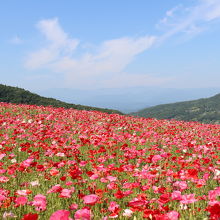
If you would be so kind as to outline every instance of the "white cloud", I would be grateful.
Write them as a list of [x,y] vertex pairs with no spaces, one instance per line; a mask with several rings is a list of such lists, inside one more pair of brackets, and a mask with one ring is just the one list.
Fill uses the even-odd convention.
[[166,12],[166,16],[171,17],[174,15],[175,11],[176,11],[182,6],[179,5],[177,6],[175,6],[175,7],[171,9]]
[[[126,82],[121,80],[121,75],[129,63],[131,63],[137,55],[145,51],[151,47],[155,42],[157,38],[150,36],[143,36],[145,37],[133,38],[121,38],[102,42],[101,44],[97,46],[95,51],[92,53],[85,52],[80,58],[76,58],[68,56],[62,57],[59,61],[52,63],[53,70],[66,73],[68,85],[70,83],[75,86],[80,85],[86,85],[92,87],[94,86],[99,87],[104,87],[108,85],[110,88],[110,81],[113,88],[117,79],[119,83]],[[139,83],[142,84],[142,79],[136,74],[132,77],[139,81]],[[109,83],[105,82],[106,77],[109,81]],[[132,80],[129,84],[134,83]],[[123,73],[125,75],[129,75],[124,73]]]
[[164,35],[162,36],[160,40],[163,41],[168,38],[176,34],[180,34],[180,33],[189,35],[190,36],[194,36],[206,30],[210,22],[215,20],[220,19],[220,1],[218,0],[198,0],[198,4],[195,5],[191,7],[184,7],[181,5],[179,5],[170,10],[166,12],[166,16],[162,19],[161,20],[157,26],[161,29],[165,31]]
[[203,4],[206,5],[209,10],[207,10],[205,14],[206,20],[211,21],[209,20],[219,19],[220,17],[220,1],[218,0],[203,0]]
[[68,37],[67,33],[64,32],[60,26],[57,18],[53,18],[55,19],[41,20],[37,25],[38,29],[40,30],[42,34],[46,37],[47,40],[51,42],[51,46],[58,49],[62,49],[61,48],[71,52],[76,48],[79,42],[77,39],[72,39]]
[[[29,54],[26,60],[25,64],[27,68],[32,69],[47,68],[50,70],[64,74],[66,81],[69,85],[80,86],[85,85],[93,87],[94,86],[99,86],[101,87],[105,84],[111,85],[108,83],[104,82],[107,77],[114,85],[118,78],[118,81],[122,80],[122,71],[123,73],[123,81],[125,82],[126,75],[124,71],[128,64],[134,60],[136,56],[150,48],[156,42],[156,37],[152,36],[133,37],[127,37],[110,40],[105,41],[96,46],[93,52],[89,52],[83,44],[80,45],[80,49],[84,48],[81,56],[79,57],[74,56],[73,51],[78,48],[79,44],[78,40],[70,38],[63,30],[60,25],[57,18],[54,19],[42,20],[37,24],[37,27],[44,36],[48,42],[47,46]],[[143,80],[148,81],[150,76],[144,77],[136,74],[132,76],[132,80],[129,84],[133,82],[142,84]]]
[[70,54],[75,50],[79,43],[80,42],[76,39],[72,39],[64,32],[60,26],[57,18],[53,18],[55,19],[41,20],[37,25],[37,27],[40,31],[45,37],[48,42],[49,42],[47,46],[31,53],[30,53],[26,59],[25,66],[30,69],[34,69],[41,68],[47,66],[52,62],[52,63],[56,60],[62,59],[61,55],[64,53],[69,55]]
[[79,59],[75,58],[66,56],[61,59],[53,64],[55,69],[60,71],[64,71],[71,72],[74,78],[76,74],[82,76],[80,77],[92,75],[93,76],[106,74],[111,73],[117,73],[122,71],[135,57],[137,55],[151,47],[155,41],[155,38],[146,36],[141,38],[122,38],[113,40],[105,41],[99,45],[97,47],[96,51],[92,53],[87,53],[83,54]]
[[55,49],[51,47],[47,47],[49,48],[43,48],[35,52],[29,54],[29,55],[25,63],[25,66],[30,69],[34,69],[41,68],[48,64],[58,57],[58,51]]
[[9,42],[13,44],[17,44],[15,45],[22,44],[23,43],[22,39],[18,36],[13,37],[12,40],[11,38]]
[[144,52],[159,42],[164,42],[166,39],[178,34],[190,37],[194,36],[202,32],[208,28],[208,24],[220,18],[220,0],[198,0],[196,5],[189,7],[185,7],[182,5],[178,5],[166,12],[166,16],[159,22],[158,26],[163,30],[163,34],[159,36],[124,37],[110,40],[106,40],[92,47],[88,47],[88,43],[83,43],[76,39],[70,37],[61,27],[57,18],[42,20],[38,22],[37,26],[38,30],[42,33],[46,40],[46,46],[29,54],[26,58],[25,66],[30,69],[36,69],[45,68],[49,70],[53,73],[61,73],[66,82],[70,86],[81,87],[82,85],[90,87],[113,87],[119,84],[133,86],[154,84],[153,85],[165,83],[172,79],[155,77],[151,75],[138,73],[132,74],[125,73],[127,66],[140,54]]

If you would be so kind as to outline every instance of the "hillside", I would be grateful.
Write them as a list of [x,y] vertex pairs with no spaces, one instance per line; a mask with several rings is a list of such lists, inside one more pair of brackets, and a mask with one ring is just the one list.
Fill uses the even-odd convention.
[[104,112],[109,113],[113,113],[122,114],[120,111],[109,109],[93,107],[81,105],[72,104],[64,102],[51,98],[42,97],[42,96],[32,93],[29,91],[16,87],[8,86],[0,84],[0,102],[14,103],[19,104],[25,104],[43,106],[63,107],[66,108],[72,108],[80,110],[91,110]]
[[0,102],[0,164],[1,203],[0,219],[7,220],[11,219],[28,220],[102,220],[106,219],[135,220],[163,220],[219,220],[220,216],[219,196],[220,192],[219,182],[220,176],[219,164],[220,160],[220,125],[204,124],[190,122],[149,119],[132,117],[116,114],[108,114],[96,111],[81,111],[73,109],[58,108],[30,105],[11,104]]
[[137,116],[149,118],[166,119],[174,119],[188,121],[198,121],[204,123],[210,123],[219,124],[220,122],[220,94],[218,94],[214,96],[213,97],[200,99],[191,101],[180,102],[169,104],[158,105],[153,107],[146,108],[137,112],[132,114]]

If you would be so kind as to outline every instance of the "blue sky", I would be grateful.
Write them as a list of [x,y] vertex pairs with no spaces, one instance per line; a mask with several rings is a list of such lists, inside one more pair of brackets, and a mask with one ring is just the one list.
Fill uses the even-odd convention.
[[53,88],[63,88],[86,89],[147,87],[170,88],[220,88],[220,0],[140,0],[136,1],[120,0],[105,1],[101,0],[49,0],[45,1],[41,0],[35,1],[23,0],[17,1],[7,0],[0,3],[0,26],[1,30],[0,39],[0,69],[1,83],[9,85],[17,86],[31,90],[43,90]]

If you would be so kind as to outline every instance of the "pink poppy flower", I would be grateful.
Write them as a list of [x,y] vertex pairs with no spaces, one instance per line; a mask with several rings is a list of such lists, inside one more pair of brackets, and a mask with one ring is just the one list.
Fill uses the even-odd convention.
[[182,198],[181,192],[179,191],[176,191],[172,192],[171,196],[172,200],[181,200]]
[[100,177],[96,174],[94,174],[90,176],[90,179],[93,180],[98,179]]
[[133,211],[129,209],[125,209],[122,215],[126,217],[131,217],[133,213]]
[[116,212],[118,210],[119,206],[116,202],[112,201],[111,201],[109,206],[108,209],[108,210],[112,212]]
[[1,176],[0,179],[0,183],[5,183],[9,181],[9,178],[5,176]]
[[177,211],[171,211],[166,214],[166,215],[169,219],[170,220],[178,220],[180,215]]
[[53,187],[47,191],[48,194],[51,193],[61,192],[62,190],[62,188],[60,184],[56,184],[58,185],[51,186]]
[[59,175],[59,170],[55,168],[52,168],[50,171],[51,176],[55,176]]
[[154,155],[152,158],[152,162],[155,163],[161,159],[162,157],[159,155]]
[[100,177],[100,182],[105,183],[109,182],[108,181],[107,179],[102,177],[101,179]]
[[111,176],[107,176],[106,179],[107,179],[111,182],[118,180],[117,179],[117,177]]
[[35,206],[36,210],[38,211],[42,211],[46,210],[46,197],[43,195],[39,194],[35,196],[33,202],[32,200],[31,205]]
[[177,181],[172,185],[179,188],[180,188],[181,192],[182,191],[188,188],[188,186],[186,182],[187,181]]
[[69,217],[70,213],[69,211],[65,210],[58,210],[51,215],[49,220],[71,220],[73,219]]
[[195,194],[188,194],[186,195],[182,195],[182,199],[181,199],[180,203],[184,204],[188,204],[193,203],[199,200],[195,199]]
[[27,197],[21,196],[22,197],[17,197],[15,200],[15,202],[16,206],[23,205],[25,205],[26,204],[28,200]]
[[84,166],[89,162],[85,161],[80,161],[79,165],[83,167]]
[[210,190],[208,194],[208,196],[209,200],[213,201],[217,199],[217,196],[220,196],[220,187],[218,187],[218,188],[214,190]]
[[4,169],[0,169],[0,174],[6,173],[6,170]]
[[133,191],[131,190],[127,190],[122,193],[124,194],[122,195],[127,196],[133,193]]
[[69,186],[73,184],[73,182],[72,181],[68,181],[64,184],[68,186]]
[[0,195],[0,205],[1,203],[1,202],[5,200],[7,197],[4,195]]
[[99,198],[98,196],[94,194],[89,194],[91,195],[87,195],[83,197],[84,203],[85,204],[90,205],[94,205],[96,203],[98,203],[96,202],[100,199]]
[[195,182],[197,183],[197,187],[201,187],[206,185],[206,181],[203,179],[199,179]]
[[78,207],[79,206],[75,203],[74,203],[70,205],[69,209],[72,210],[76,210]]
[[65,157],[65,154],[60,152],[59,151],[56,155],[56,156],[61,157]]
[[59,197],[64,198],[71,198],[72,190],[66,189],[62,189],[61,193],[60,193]]
[[117,189],[117,184],[114,182],[110,182],[107,186],[108,189]]
[[25,190],[17,190],[15,194],[18,195],[23,196],[27,196],[25,195],[31,194],[32,191],[27,189]]
[[20,164],[26,168],[28,168],[34,160],[35,159],[29,158],[25,160]]
[[76,211],[74,216],[75,220],[91,220],[92,216],[91,210],[84,208]]
[[134,208],[136,208],[144,206],[146,203],[147,205],[147,201],[142,199],[136,198],[132,199],[132,200],[128,202],[128,206]]
[[1,160],[7,155],[4,153],[2,154],[0,154],[0,160]]

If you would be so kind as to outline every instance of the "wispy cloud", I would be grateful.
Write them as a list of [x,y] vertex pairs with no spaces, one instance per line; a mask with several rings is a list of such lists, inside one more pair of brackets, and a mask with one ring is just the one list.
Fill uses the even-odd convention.
[[12,38],[8,41],[12,44],[16,44],[16,45],[24,43],[23,42],[23,40],[18,36],[16,36]]
[[95,51],[92,53],[85,52],[80,58],[76,58],[65,56],[57,62],[54,63],[55,69],[62,71],[71,71],[73,78],[75,74],[85,76],[93,75],[91,76],[100,75],[111,73],[117,73],[123,71],[126,66],[135,58],[135,56],[143,52],[151,47],[155,41],[154,37],[144,36],[146,37],[134,38],[122,38],[106,41],[97,46]]
[[73,39],[69,38],[68,34],[65,33],[60,26],[57,18],[53,18],[55,19],[42,20],[38,22],[37,27],[40,31],[45,37],[48,42],[47,46],[31,53],[30,53],[26,59],[25,66],[30,69],[35,69],[44,67],[50,64],[51,63],[53,63],[61,58],[61,54],[71,54],[76,48],[79,43],[78,39]]
[[185,7],[182,5],[175,6],[174,8],[166,12],[166,16],[162,19],[160,21],[157,25],[160,29],[164,31],[164,34],[161,36],[160,41],[164,41],[166,39],[174,35],[179,34],[185,34],[189,36],[194,36],[208,29],[209,24],[215,20],[220,19],[220,1],[218,0],[198,0],[196,5],[195,5],[191,7]]
[[[152,36],[132,37],[126,37],[105,41],[95,46],[95,48],[92,52],[86,49],[83,43],[80,44],[79,40],[70,38],[64,31],[60,25],[57,18],[54,19],[42,20],[37,24],[37,27],[47,40],[49,44],[44,48],[42,48],[29,54],[26,59],[25,66],[30,69],[47,68],[53,71],[63,73],[66,78],[67,83],[76,86],[82,84],[86,85],[86,80],[89,87],[92,86],[97,85],[99,81],[99,86],[103,86],[104,80],[107,78],[122,79],[122,73],[123,71],[124,81],[126,77],[124,71],[128,64],[132,62],[136,56],[150,48],[156,42],[156,37]],[[72,53],[78,48],[83,49],[81,57],[76,56]],[[132,78],[138,80],[139,75],[135,74]],[[149,79],[149,77],[145,77],[144,79]],[[103,80],[100,81],[100,76]]]
[[184,5],[178,5],[167,11],[165,17],[161,19],[157,26],[163,32],[158,36],[150,36],[150,35],[131,37],[125,37],[114,39],[106,40],[90,48],[87,47],[88,43],[81,42],[77,39],[70,37],[62,28],[57,18],[43,20],[39,21],[36,27],[42,33],[46,40],[46,46],[36,51],[30,53],[26,58],[25,66],[30,69],[35,69],[46,68],[51,71],[63,74],[66,83],[70,86],[80,87],[83,85],[89,87],[114,87],[120,84],[126,86],[153,85],[165,83],[173,79],[157,77],[152,75],[140,73],[130,74],[126,73],[126,67],[140,54],[146,51],[156,44],[164,42],[167,39],[175,35],[191,37],[195,36],[207,29],[209,25],[220,18],[220,0],[198,0],[194,6],[188,7],[184,7]]
[[204,5],[207,9],[205,15],[204,13],[204,18],[209,21],[211,20],[218,19],[220,18],[220,1],[218,0],[204,0],[202,1]]

